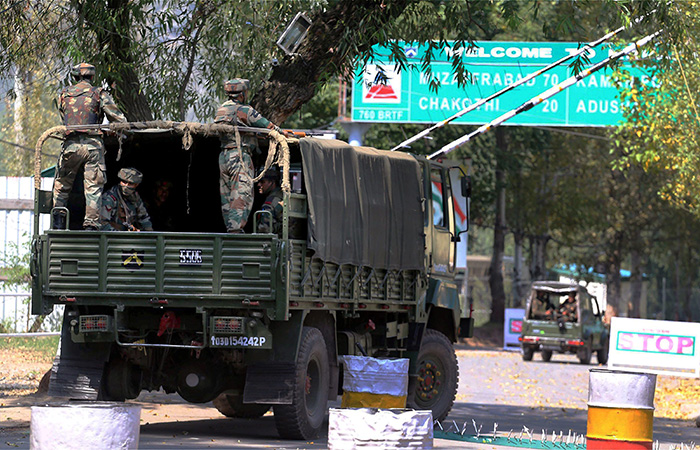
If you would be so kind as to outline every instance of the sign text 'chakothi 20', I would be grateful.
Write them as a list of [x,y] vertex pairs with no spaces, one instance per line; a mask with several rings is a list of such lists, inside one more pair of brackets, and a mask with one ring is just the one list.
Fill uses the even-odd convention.
[[610,357],[608,365],[610,369],[694,377],[700,377],[700,357],[698,344],[700,340],[700,324],[696,323],[635,319],[614,317],[611,322]]

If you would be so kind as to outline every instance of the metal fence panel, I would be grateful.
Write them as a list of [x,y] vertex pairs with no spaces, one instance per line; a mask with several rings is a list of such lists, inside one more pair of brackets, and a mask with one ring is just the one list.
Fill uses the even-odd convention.
[[[29,302],[30,294],[28,285],[20,285],[8,286],[2,274],[2,267],[6,267],[12,257],[27,254],[30,250],[30,245],[33,228],[33,217],[34,181],[33,177],[0,177],[0,281],[0,323],[10,331],[20,332],[28,330],[34,320],[29,314]],[[40,227],[42,231],[48,228],[50,224],[50,218],[45,214],[40,221]],[[53,179],[42,179],[42,190],[51,190]],[[57,319],[53,316],[45,325],[49,326]]]

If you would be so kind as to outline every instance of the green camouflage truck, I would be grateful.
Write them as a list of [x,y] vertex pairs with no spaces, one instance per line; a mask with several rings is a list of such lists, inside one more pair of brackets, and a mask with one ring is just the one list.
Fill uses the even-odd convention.
[[[455,224],[455,206],[464,211],[469,205],[456,205],[453,190],[468,198],[469,181],[457,164],[309,137],[272,139],[267,131],[240,127],[240,133],[257,133],[262,142],[271,142],[288,188],[285,193],[282,235],[258,233],[256,227],[263,212],[252,214],[244,234],[226,234],[221,214],[218,175],[219,134],[234,131],[226,125],[157,122],[104,125],[109,187],[121,167],[135,167],[144,174],[140,195],[148,200],[149,186],[161,179],[172,183],[172,231],[80,231],[82,195],[80,177],[76,180],[67,229],[39,231],[40,215],[52,213],[51,193],[37,188],[32,261],[32,314],[47,314],[57,305],[65,305],[60,349],[51,373],[49,395],[90,400],[120,400],[136,398],[142,390],[165,390],[193,403],[213,402],[220,412],[229,417],[259,417],[273,407],[278,433],[285,438],[310,439],[321,429],[329,400],[335,400],[342,387],[342,355],[363,355],[384,358],[410,358],[408,406],[432,410],[436,419],[444,419],[454,403],[459,376],[453,342],[471,333],[474,321],[460,310],[460,287],[456,281],[456,246],[460,236]],[[45,132],[37,146],[37,159],[44,139],[62,136],[63,126]],[[264,166],[265,155],[253,155],[257,166]]]
[[[608,359],[609,345],[609,326],[603,322],[603,313],[595,297],[589,295],[585,288],[575,283],[552,281],[537,281],[532,284],[530,295],[527,300],[526,311],[519,340],[521,344],[523,361],[531,361],[535,352],[540,352],[542,360],[546,362],[550,361],[554,352],[576,354],[581,364],[590,364],[592,353],[596,353],[598,363],[606,364]],[[570,296],[573,300],[567,312],[565,305]]]

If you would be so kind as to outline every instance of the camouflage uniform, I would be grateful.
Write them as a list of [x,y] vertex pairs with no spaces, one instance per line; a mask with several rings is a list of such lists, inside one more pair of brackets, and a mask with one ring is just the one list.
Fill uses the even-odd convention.
[[269,192],[261,211],[270,211],[272,218],[272,227],[270,227],[270,216],[267,214],[261,214],[259,223],[258,224],[258,232],[263,233],[274,233],[279,236],[282,232],[283,218],[283,195],[282,190],[278,186]]
[[[140,196],[135,190],[127,195],[123,191],[121,183],[113,186],[102,195],[102,204],[100,218],[103,224],[102,229],[108,231],[122,231],[126,230],[133,231],[139,230],[148,231],[153,231],[152,223],[148,213]],[[141,173],[132,168],[120,169],[119,176],[120,179],[138,185],[142,179]]]
[[[54,207],[65,207],[77,173],[81,167],[85,167],[84,185],[86,204],[84,227],[100,227],[99,219],[102,190],[106,180],[106,170],[103,141],[101,130],[72,130],[66,133],[66,138],[59,158],[53,192]],[[101,88],[92,86],[88,80],[83,79],[77,83],[62,90],[59,99],[59,109],[66,126],[75,125],[101,124],[105,115],[113,122],[127,122],[124,114],[118,109],[109,93]]]
[[575,299],[569,297],[566,301],[559,306],[558,311],[560,315],[566,320],[574,322],[578,321],[577,320],[577,311]]
[[[237,143],[235,133],[230,133],[221,137],[221,152],[219,157],[220,177],[220,189],[222,214],[227,228],[227,232],[240,232],[247,222],[253,204],[253,190],[254,168],[250,153],[258,149],[257,139],[256,135],[240,135],[241,143]],[[279,128],[265,118],[250,106],[239,102],[231,98],[218,108],[215,119],[215,123],[252,127],[273,129],[282,132]],[[236,98],[247,90],[247,80],[236,79],[226,82],[227,86],[234,83],[246,84],[244,90],[239,90],[234,93],[229,92],[230,96]]]

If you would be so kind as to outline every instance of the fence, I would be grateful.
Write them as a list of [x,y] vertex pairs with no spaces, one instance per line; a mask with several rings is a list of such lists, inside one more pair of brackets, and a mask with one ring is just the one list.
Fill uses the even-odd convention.
[[[33,229],[34,178],[30,177],[0,177],[0,323],[6,330],[15,332],[28,331],[34,321],[34,317],[29,315],[29,301],[30,295],[28,283],[20,283],[9,285],[3,269],[13,264],[17,264],[19,259],[30,251],[29,246]],[[40,224],[41,231],[48,228],[50,220],[47,216],[42,216]],[[42,179],[42,189],[51,190],[52,179]],[[51,317],[43,328],[50,326],[56,321],[56,317]]]

